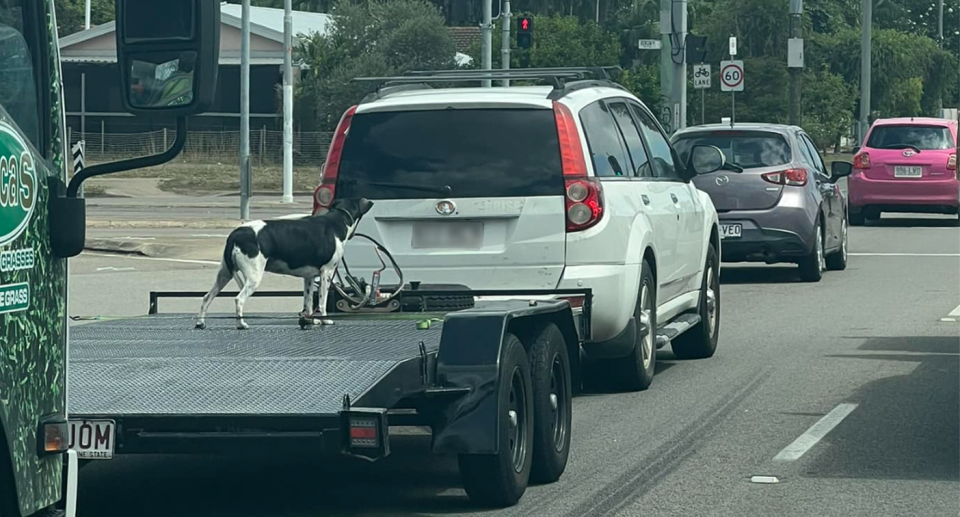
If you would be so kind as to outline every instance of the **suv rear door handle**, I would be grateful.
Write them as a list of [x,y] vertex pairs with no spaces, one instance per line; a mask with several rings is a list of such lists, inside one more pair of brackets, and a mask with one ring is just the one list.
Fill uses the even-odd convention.
[[678,203],[678,199],[676,195],[675,194],[671,194],[671,198],[674,203]]
[[645,205],[649,205],[650,204],[650,200],[649,198],[646,194],[642,194],[641,197],[642,200]]

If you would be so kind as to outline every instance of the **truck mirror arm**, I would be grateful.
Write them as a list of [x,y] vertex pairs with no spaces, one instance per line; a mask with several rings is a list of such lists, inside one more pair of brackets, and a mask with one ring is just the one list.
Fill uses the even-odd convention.
[[177,129],[176,138],[171,147],[163,153],[91,166],[84,169],[73,177],[67,189],[66,197],[76,198],[81,184],[87,179],[98,176],[160,165],[169,162],[179,155],[185,145],[187,133],[187,117],[177,117]]

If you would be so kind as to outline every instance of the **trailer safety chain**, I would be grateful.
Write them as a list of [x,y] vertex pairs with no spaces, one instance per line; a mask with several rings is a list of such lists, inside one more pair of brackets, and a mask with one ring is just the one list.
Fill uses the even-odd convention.
[[[341,259],[341,263],[335,271],[335,280],[332,284],[337,293],[349,303],[351,310],[357,310],[365,306],[374,307],[388,303],[400,295],[404,285],[404,277],[401,269],[389,251],[380,243],[368,235],[356,233],[353,238],[360,237],[366,239],[374,245],[374,249],[381,264],[381,268],[373,272],[371,283],[367,284],[363,278],[359,279],[352,275],[345,259]],[[382,273],[388,268],[383,255],[387,257],[399,279],[398,286],[385,296],[380,295],[383,289],[380,283]],[[352,295],[346,292],[343,285],[348,285],[357,296]],[[345,273],[341,276],[340,265]]]

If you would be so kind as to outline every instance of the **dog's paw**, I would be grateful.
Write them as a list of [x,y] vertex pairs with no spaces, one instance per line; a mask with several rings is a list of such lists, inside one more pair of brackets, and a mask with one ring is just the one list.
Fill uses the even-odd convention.
[[246,322],[242,322],[242,321],[237,324],[237,329],[240,330],[247,330],[250,328],[248,324]]
[[194,328],[196,330],[203,330],[207,327],[206,326],[204,322],[197,321]]

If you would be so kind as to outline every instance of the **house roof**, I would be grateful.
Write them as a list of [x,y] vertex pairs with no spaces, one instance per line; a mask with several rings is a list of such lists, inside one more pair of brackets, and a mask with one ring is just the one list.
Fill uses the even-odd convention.
[[467,53],[472,45],[481,38],[481,31],[479,27],[448,27],[448,32],[456,44],[458,53]]
[[[255,25],[263,31],[257,34],[282,43],[284,30],[284,9],[257,7],[250,7],[250,23],[252,32]],[[300,11],[293,11],[292,21],[294,35],[299,36],[303,35],[308,36],[313,33],[325,33],[332,25],[332,16],[328,14]],[[221,18],[223,22],[239,28],[241,23],[242,6],[237,4],[228,4],[224,2],[221,5]]]

